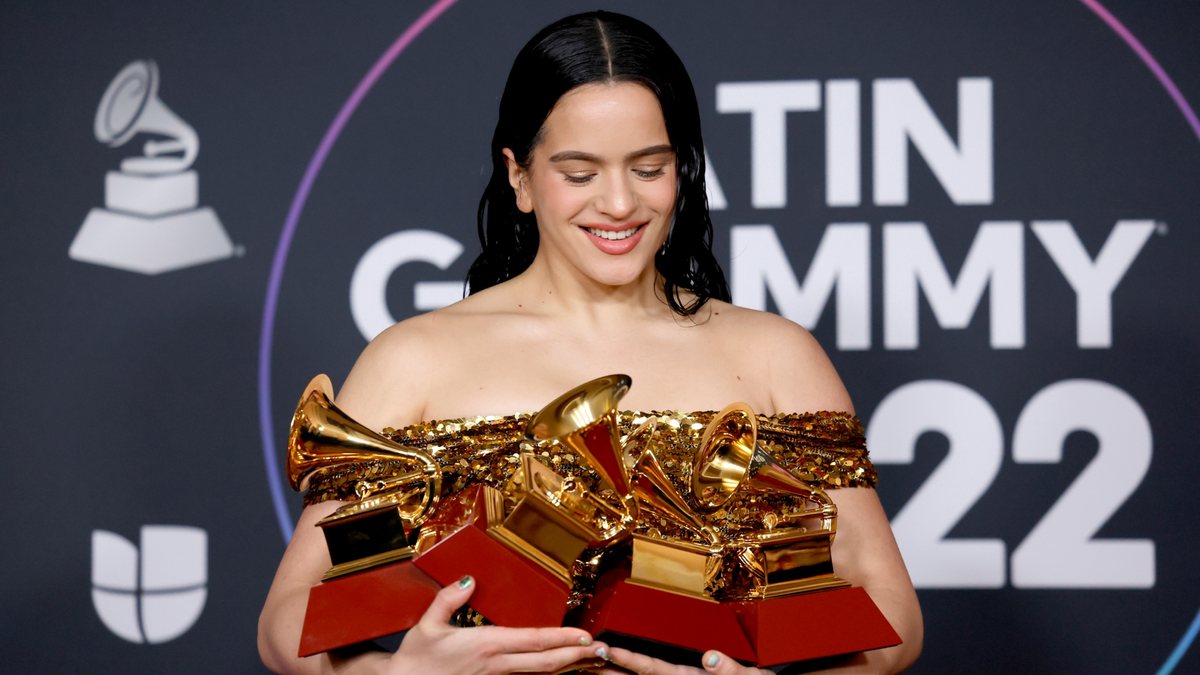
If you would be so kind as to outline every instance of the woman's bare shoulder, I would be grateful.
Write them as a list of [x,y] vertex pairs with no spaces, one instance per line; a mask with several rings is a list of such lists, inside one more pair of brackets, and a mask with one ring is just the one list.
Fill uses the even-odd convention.
[[338,405],[354,418],[372,428],[410,423],[421,420],[427,396],[427,384],[436,373],[445,371],[438,364],[445,364],[444,350],[454,334],[463,332],[462,322],[469,321],[470,311],[457,306],[469,302],[464,300],[444,308],[407,318],[387,328],[370,341],[360,354],[337,396]]
[[710,301],[713,321],[718,324],[722,335],[736,340],[764,366],[772,402],[777,412],[800,412],[822,410],[839,410],[852,412],[852,403],[835,369],[817,339],[804,327],[786,318],[773,313],[741,307],[720,301]]
[[754,344],[761,346],[771,345],[781,348],[805,352],[813,350],[820,350],[820,346],[810,332],[802,326],[786,318],[774,313],[748,308],[717,300],[708,300],[704,309],[711,313],[711,319],[722,333],[739,337],[750,335],[754,336]]
[[399,321],[379,334],[364,348],[337,397],[339,406],[358,420],[374,428],[403,425],[425,419],[425,408],[438,383],[457,380],[470,374],[455,372],[460,368],[467,368],[469,361],[462,356],[486,347],[487,336],[503,321],[520,313],[520,307],[505,283],[471,295],[448,306]]

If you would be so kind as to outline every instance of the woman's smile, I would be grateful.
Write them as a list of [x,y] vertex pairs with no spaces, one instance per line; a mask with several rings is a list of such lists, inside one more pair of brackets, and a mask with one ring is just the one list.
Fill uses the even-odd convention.
[[640,241],[645,228],[645,224],[635,224],[631,225],[607,226],[584,226],[580,228],[586,232],[593,244],[602,251],[611,255],[620,255],[628,252],[635,248]]

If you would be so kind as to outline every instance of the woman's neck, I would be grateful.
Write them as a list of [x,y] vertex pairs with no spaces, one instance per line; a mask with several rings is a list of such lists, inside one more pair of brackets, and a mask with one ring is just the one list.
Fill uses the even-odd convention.
[[551,260],[539,254],[529,268],[513,279],[522,289],[522,295],[538,305],[546,312],[583,321],[607,324],[671,315],[671,310],[664,300],[663,282],[656,269],[649,267],[630,283],[617,286],[604,284],[588,277],[575,268]]

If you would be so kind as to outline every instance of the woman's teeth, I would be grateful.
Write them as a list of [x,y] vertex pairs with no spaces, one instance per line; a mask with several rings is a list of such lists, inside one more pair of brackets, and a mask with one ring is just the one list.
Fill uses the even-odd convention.
[[617,231],[606,230],[597,228],[585,228],[588,232],[595,236],[609,240],[621,240],[634,235],[640,228],[638,227],[633,227],[628,229]]

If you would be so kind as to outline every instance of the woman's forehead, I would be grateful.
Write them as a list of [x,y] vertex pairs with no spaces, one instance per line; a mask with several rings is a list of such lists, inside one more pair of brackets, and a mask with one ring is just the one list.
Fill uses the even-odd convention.
[[623,155],[628,151],[669,143],[665,122],[658,99],[650,90],[641,84],[628,82],[611,82],[582,85],[569,91],[561,97],[547,117],[542,129],[540,149],[551,155],[564,150],[577,150],[599,155]]

